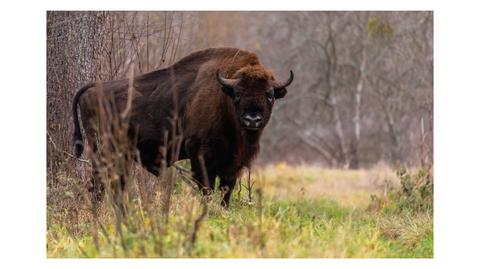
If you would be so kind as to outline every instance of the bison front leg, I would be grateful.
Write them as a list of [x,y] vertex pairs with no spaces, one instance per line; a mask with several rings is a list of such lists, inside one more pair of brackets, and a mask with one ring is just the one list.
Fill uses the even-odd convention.
[[237,179],[234,177],[221,177],[220,180],[219,188],[222,193],[224,193],[224,195],[222,201],[222,206],[227,207],[228,207],[230,202],[230,198],[236,183]]
[[203,158],[199,157],[200,158],[191,158],[191,165],[194,179],[195,179],[198,186],[204,195],[210,194],[214,186],[216,174],[215,170],[211,164],[211,162],[205,162]]

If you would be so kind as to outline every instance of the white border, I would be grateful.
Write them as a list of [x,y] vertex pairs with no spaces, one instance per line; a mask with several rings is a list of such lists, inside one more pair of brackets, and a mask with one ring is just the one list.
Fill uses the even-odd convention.
[[163,1],[139,0],[132,1],[126,0],[108,0],[98,1],[94,0],[74,1],[57,1],[52,1],[45,5],[45,9],[50,10],[429,10],[433,9],[435,0],[405,0],[401,1],[369,0],[346,0],[324,1],[299,0],[289,1],[259,0],[226,1],[222,0],[183,0],[167,2]]
[[[85,0],[81,1],[56,1],[24,3],[15,2],[12,6],[4,6],[6,1],[2,2],[2,40],[1,44],[2,82],[0,102],[2,163],[0,203],[1,207],[0,250],[2,268],[17,267],[36,268],[40,267],[63,268],[106,268],[157,267],[206,268],[245,268],[253,265],[261,267],[290,268],[294,266],[340,268],[362,267],[373,268],[479,268],[478,249],[480,223],[478,217],[480,177],[478,172],[479,130],[479,58],[478,10],[464,2],[458,0],[446,5],[443,1],[423,1],[415,0],[391,1],[381,0],[319,1],[315,3],[309,0],[281,1],[265,0],[228,2],[219,0],[205,1],[170,1],[138,0],[134,1],[118,0]],[[233,260],[217,259],[157,259],[143,260],[120,259],[116,260],[46,259],[45,225],[46,101],[46,73],[45,10],[73,10],[102,10],[106,9],[127,10],[343,10],[434,10],[435,87],[434,92],[435,120],[435,259],[239,259]]]

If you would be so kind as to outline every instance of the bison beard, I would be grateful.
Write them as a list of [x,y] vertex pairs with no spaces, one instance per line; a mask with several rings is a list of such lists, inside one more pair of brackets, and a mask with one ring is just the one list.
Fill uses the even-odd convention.
[[[235,48],[212,48],[192,53],[168,68],[151,72],[134,78],[133,85],[135,92],[131,105],[131,114],[128,124],[128,138],[138,152],[136,160],[147,170],[158,177],[163,159],[169,167],[177,160],[190,159],[193,175],[200,188],[209,191],[213,187],[216,176],[220,178],[219,188],[226,189],[222,204],[228,206],[231,193],[243,167],[249,167],[259,149],[259,141],[264,127],[268,123],[275,100],[285,96],[287,86],[294,80],[292,71],[287,81],[277,81],[270,70],[262,66],[255,54]],[[100,99],[109,97],[110,111],[121,111],[126,107],[129,80],[116,80],[87,85],[78,91],[73,100],[74,136],[75,153],[78,158],[82,153],[84,148],[77,108],[79,107],[87,139],[93,154],[101,154],[96,141],[101,129],[93,124],[99,121],[98,104],[102,103]],[[98,177],[98,165],[94,165],[91,190],[95,199],[100,200],[103,186]],[[172,146],[172,133],[182,133],[181,140],[177,149]],[[172,124],[172,116],[176,114],[177,123]]]

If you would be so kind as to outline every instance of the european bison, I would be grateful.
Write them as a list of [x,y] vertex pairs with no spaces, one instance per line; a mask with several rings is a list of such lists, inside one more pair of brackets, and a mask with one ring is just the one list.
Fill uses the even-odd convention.
[[[192,53],[169,67],[138,76],[133,79],[134,96],[131,103],[131,115],[128,125],[128,139],[137,148],[137,160],[147,171],[159,176],[162,160],[166,160],[168,166],[177,160],[190,159],[193,175],[201,189],[211,190],[216,176],[220,178],[219,186],[226,190],[222,204],[228,206],[231,193],[242,168],[248,167],[259,150],[259,140],[263,130],[269,120],[275,100],[284,97],[287,92],[286,88],[293,81],[293,72],[290,70],[290,77],[283,81],[276,80],[270,70],[264,67],[254,53],[234,48],[211,48]],[[73,100],[74,138],[76,157],[81,156],[84,147],[77,109],[79,107],[86,136],[94,154],[98,153],[98,130],[95,126],[99,116],[94,107],[98,105],[98,96],[112,96],[114,111],[122,111],[127,104],[129,80],[125,80],[107,81],[96,84],[92,83],[79,90]],[[98,168],[94,166],[94,174],[92,178],[94,198],[102,195],[103,187],[96,172]],[[181,141],[177,150],[172,147],[172,133],[181,133]],[[174,111],[178,117],[179,124],[171,124]]]

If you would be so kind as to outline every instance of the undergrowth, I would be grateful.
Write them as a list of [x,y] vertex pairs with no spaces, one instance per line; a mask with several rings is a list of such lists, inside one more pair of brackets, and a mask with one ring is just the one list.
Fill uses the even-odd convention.
[[[315,196],[295,195],[274,196],[276,184],[270,184],[282,177],[270,174],[268,169],[258,171],[251,178],[256,183],[249,187],[246,178],[242,178],[242,187],[235,190],[230,208],[226,209],[220,206],[221,195],[218,191],[205,198],[177,177],[172,190],[168,215],[163,215],[161,209],[163,201],[160,185],[151,184],[148,193],[142,184],[138,184],[137,197],[132,186],[126,199],[127,214],[124,218],[118,217],[107,199],[94,217],[88,208],[66,208],[62,211],[52,205],[48,206],[47,257],[336,257],[433,257],[433,183],[426,183],[423,172],[412,173],[405,170],[397,171],[401,186],[389,189],[386,195],[377,193],[368,207],[361,208],[346,206],[340,200],[322,195]],[[288,168],[283,174],[294,173],[296,178],[295,185],[301,184],[309,191],[321,178],[314,178],[311,167],[307,180],[303,180],[301,171]],[[351,177],[352,182],[358,180],[356,176],[347,175],[351,171],[338,171],[333,173],[337,177]],[[79,198],[71,193],[61,198],[72,202]],[[365,195],[363,199],[370,199]]]

